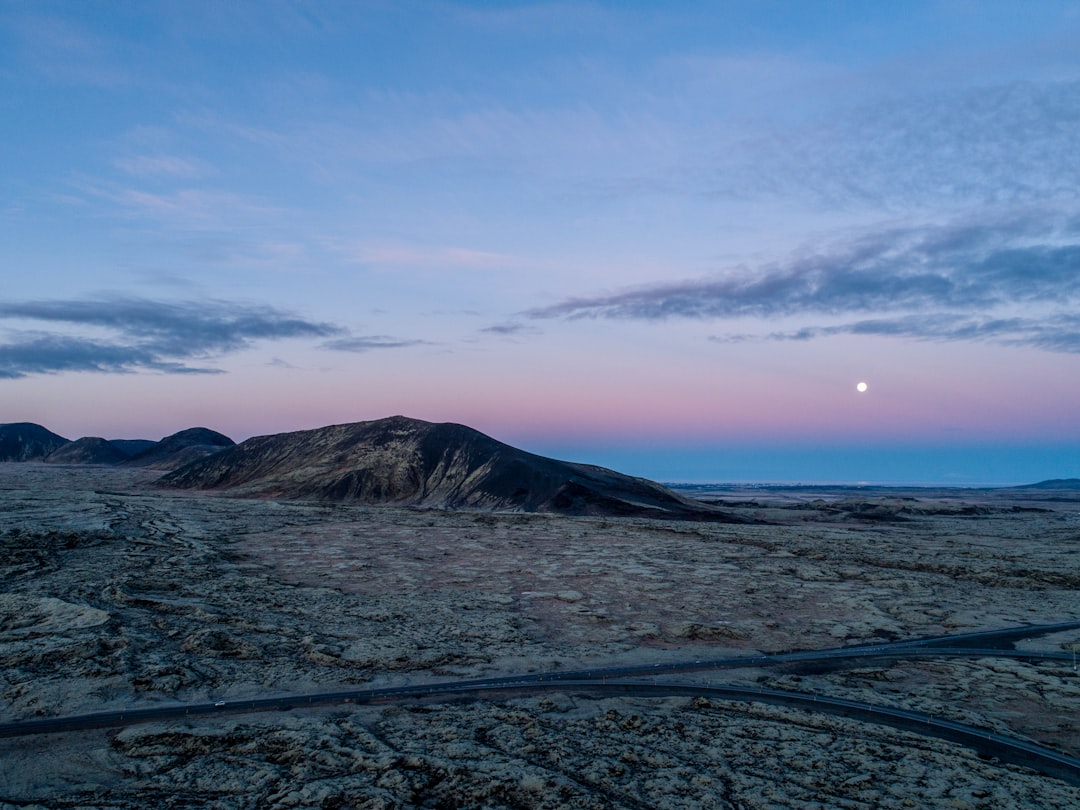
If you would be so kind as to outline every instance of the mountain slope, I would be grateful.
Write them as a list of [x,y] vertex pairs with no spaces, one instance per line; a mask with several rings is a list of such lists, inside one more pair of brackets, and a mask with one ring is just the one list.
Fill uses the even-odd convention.
[[63,464],[117,464],[129,458],[122,450],[103,438],[97,437],[84,437],[59,447],[43,459],[46,463]]
[[69,443],[69,440],[51,432],[42,426],[32,423],[9,423],[0,425],[0,461],[25,461],[40,460],[60,447]]
[[110,444],[116,448],[128,458],[152,447],[158,443],[152,440],[142,439],[109,439]]
[[164,476],[158,483],[163,486],[224,490],[240,495],[447,508],[556,512],[575,514],[632,515],[726,520],[725,512],[682,497],[653,482],[588,465],[558,461],[518,450],[468,427],[450,423],[435,424],[398,416],[385,419],[254,438]]
[[164,438],[150,447],[131,456],[123,463],[130,466],[147,467],[153,469],[174,470],[191,462],[218,452],[225,448],[235,446],[233,440],[215,431],[200,427],[183,430]]
[[1080,479],[1076,478],[1069,478],[1067,479],[1052,479],[1030,484],[1015,487],[1015,489],[1052,491],[1061,490],[1075,490],[1080,489]]

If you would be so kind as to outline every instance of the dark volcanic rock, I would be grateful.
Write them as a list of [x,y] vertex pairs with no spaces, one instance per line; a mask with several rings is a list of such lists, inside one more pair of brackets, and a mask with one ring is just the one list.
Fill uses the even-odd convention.
[[197,427],[184,430],[166,437],[147,449],[133,455],[124,463],[131,466],[148,467],[153,469],[172,470],[236,445],[233,441],[224,435],[203,427]]
[[435,424],[398,416],[385,419],[254,438],[162,477],[161,486],[225,490],[242,495],[431,507],[691,518],[710,520],[730,520],[726,512],[682,497],[655,483],[594,466],[559,461],[521,451],[465,426],[451,423]]
[[108,441],[99,437],[84,437],[59,447],[43,459],[46,463],[69,464],[118,464],[127,459],[128,455]]
[[32,423],[9,423],[0,425],[0,461],[23,461],[40,460],[63,445],[68,444],[69,440],[51,432],[42,426]]

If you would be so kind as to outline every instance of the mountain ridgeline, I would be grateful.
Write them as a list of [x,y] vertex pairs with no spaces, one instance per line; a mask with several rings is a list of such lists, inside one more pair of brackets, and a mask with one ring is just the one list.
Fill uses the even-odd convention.
[[113,465],[120,464],[130,458],[122,449],[106,439],[99,437],[84,437],[65,444],[54,450],[42,459],[45,463],[60,464],[92,464]]
[[32,423],[0,423],[0,461],[12,461],[17,462],[41,460],[51,453],[69,443],[69,440],[50,431],[40,425]]
[[234,495],[439,508],[563,513],[585,515],[620,515],[721,521],[731,519],[724,511],[680,496],[653,482],[590,465],[559,461],[519,450],[461,424],[433,423],[397,416],[384,419],[253,438],[183,467],[159,479],[158,486],[224,491]]
[[62,465],[136,466],[159,470],[170,470],[235,444],[230,438],[205,428],[189,428],[156,441],[140,439],[118,439],[110,440],[98,437],[85,437],[72,441],[58,435],[35,423],[0,423],[0,462],[40,462]]
[[169,436],[130,456],[124,463],[130,466],[146,467],[151,469],[172,470],[235,445],[234,441],[221,433],[201,427],[183,430]]

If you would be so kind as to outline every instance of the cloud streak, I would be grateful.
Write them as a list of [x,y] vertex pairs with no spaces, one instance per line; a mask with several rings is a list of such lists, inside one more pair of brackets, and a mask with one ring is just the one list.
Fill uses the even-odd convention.
[[[188,363],[193,360],[203,360],[248,348],[257,341],[347,336],[346,330],[334,324],[309,320],[273,307],[235,303],[218,300],[167,302],[120,296],[106,296],[88,300],[34,301],[0,303],[0,322],[32,322],[38,326],[34,331],[12,331],[0,346],[0,377],[11,379],[30,375],[76,371],[122,373],[148,370],[166,373],[221,373],[218,369]],[[41,326],[52,326],[54,331],[45,331]],[[89,336],[87,331],[105,334]]]
[[324,342],[322,348],[338,351],[357,353],[364,353],[375,350],[412,347],[419,345],[429,345],[427,341],[412,339],[401,339],[383,335],[372,335],[370,336],[348,336]]
[[[1080,351],[1075,319],[1059,311],[1080,299],[1080,225],[1074,220],[1050,221],[1044,216],[1032,213],[1001,221],[884,229],[820,252],[807,252],[788,261],[753,270],[747,268],[711,278],[684,281],[584,298],[575,298],[526,312],[531,318],[596,318],[658,321],[673,318],[724,320],[740,318],[847,318],[874,314],[892,317],[864,318],[840,326],[814,326],[765,336],[776,339],[808,339],[833,334],[874,334],[942,340],[991,340],[1060,351]],[[997,310],[1017,311],[1017,307],[1038,310],[1039,319],[995,317]],[[751,336],[735,335],[716,339],[741,341]]]
[[965,317],[952,313],[933,313],[892,318],[867,319],[839,325],[825,326],[810,326],[787,332],[773,332],[763,336],[742,334],[710,336],[710,340],[720,343],[730,343],[760,341],[804,341],[822,337],[845,335],[896,337],[927,341],[986,341],[1003,345],[1033,348],[1066,353],[1080,353],[1080,315],[1060,314],[1043,319],[1017,317],[1007,318],[993,318]]
[[512,337],[520,335],[532,335],[541,334],[540,330],[534,327],[515,322],[495,324],[481,329],[480,333],[491,334],[506,337]]

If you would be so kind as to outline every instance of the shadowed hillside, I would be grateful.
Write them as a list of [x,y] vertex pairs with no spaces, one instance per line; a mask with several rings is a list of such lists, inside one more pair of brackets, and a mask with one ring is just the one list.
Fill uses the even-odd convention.
[[32,423],[9,423],[0,425],[0,461],[29,461],[42,459],[57,449],[69,443],[69,440],[51,432],[42,426]]
[[1060,490],[1080,490],[1080,478],[1070,478],[1066,479],[1054,479],[1046,480],[1036,483],[1015,487],[1017,489],[1055,491]]
[[152,447],[158,443],[156,441],[144,439],[110,439],[109,443],[119,450],[124,454],[125,458],[129,458]]
[[83,437],[59,447],[43,459],[46,463],[65,464],[117,464],[127,459],[128,455],[108,440],[98,437]]
[[729,517],[722,511],[684,498],[655,483],[594,466],[558,461],[519,450],[465,426],[451,423],[436,424],[397,416],[385,419],[254,438],[164,476],[158,483],[163,486],[221,490],[240,495],[445,508],[555,512],[588,515],[632,515],[723,520]]
[[234,441],[220,433],[203,427],[197,427],[183,430],[164,438],[150,447],[133,455],[123,463],[130,466],[147,467],[152,469],[173,470],[191,462],[216,453],[225,448],[236,446]]

